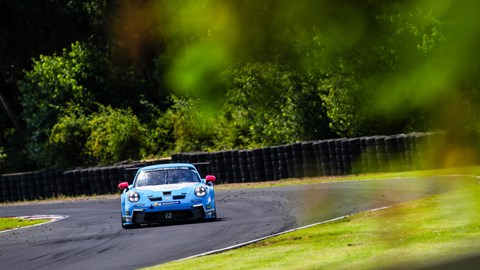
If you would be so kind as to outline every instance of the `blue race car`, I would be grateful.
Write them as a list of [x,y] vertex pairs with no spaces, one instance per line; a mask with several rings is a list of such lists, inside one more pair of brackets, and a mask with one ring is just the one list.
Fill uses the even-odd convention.
[[170,221],[193,220],[215,220],[217,216],[216,213],[213,183],[216,177],[212,175],[207,175],[205,179],[202,179],[194,165],[186,163],[178,163],[176,164],[163,164],[143,167],[138,170],[131,186],[127,182],[123,182],[118,185],[119,189],[124,190],[121,196],[121,210],[122,228],[128,228],[137,227],[142,224],[150,224],[161,223]]

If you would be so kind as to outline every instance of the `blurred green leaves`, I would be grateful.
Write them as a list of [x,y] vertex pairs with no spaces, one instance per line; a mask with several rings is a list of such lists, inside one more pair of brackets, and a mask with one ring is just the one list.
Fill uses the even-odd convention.
[[[473,75],[478,68],[475,50],[479,23],[474,11],[479,9],[476,1],[457,2],[449,0],[431,1],[296,1],[248,1],[236,2],[217,0],[204,1],[172,1],[177,8],[184,7],[181,11],[170,8],[171,14],[163,14],[175,18],[170,33],[183,32],[186,49],[178,50],[171,69],[172,87],[190,93],[198,91],[197,96],[205,96],[207,100],[217,95],[223,96],[224,87],[213,83],[217,78],[214,74],[221,71],[228,63],[241,63],[247,60],[274,61],[277,65],[287,64],[302,72],[308,72],[337,78],[341,81],[354,79],[355,90],[349,91],[335,88],[331,91],[347,91],[348,98],[343,101],[352,103],[336,106],[329,102],[332,116],[335,111],[345,112],[343,108],[349,108],[344,118],[350,118],[351,111],[358,110],[367,118],[386,113],[392,115],[422,111],[430,117],[435,117],[437,103],[447,101],[451,95],[461,95],[463,82],[474,80]],[[365,103],[359,103],[357,96],[368,96]],[[358,134],[360,130],[354,129],[340,133]],[[349,125],[337,128],[332,122],[334,130],[347,130]]]
[[[231,148],[248,148],[341,136],[349,137],[419,131],[444,130],[459,133],[478,130],[480,87],[478,76],[480,60],[476,49],[480,40],[479,17],[474,14],[479,6],[476,1],[430,0],[421,1],[405,0],[391,1],[369,0],[304,0],[295,2],[284,0],[229,1],[225,0],[161,0],[157,1],[121,1],[107,6],[99,2],[94,4],[95,25],[103,24],[108,31],[103,48],[86,42],[77,42],[60,54],[38,57],[19,85],[24,118],[29,134],[28,152],[36,159],[49,164],[53,143],[83,152],[82,160],[105,162],[124,157],[140,157],[177,151],[213,150]],[[124,130],[134,130],[147,144],[136,149],[139,153],[101,152],[125,137],[111,138],[105,131],[89,129],[93,117],[101,119],[119,118],[122,113],[131,126]],[[108,141],[86,142],[94,132]],[[71,1],[72,7],[83,9],[88,6]],[[84,146],[66,143],[76,137]]]
[[204,42],[191,45],[184,50],[174,62],[169,74],[169,80],[170,84],[178,93],[189,96],[200,98],[204,100],[208,100],[214,103],[221,101],[221,93],[217,90],[221,88],[220,81],[220,75],[222,71],[226,69],[228,62],[228,55],[221,46],[217,46],[217,44],[208,42]]
[[7,155],[4,151],[3,147],[0,147],[0,164],[4,162],[4,161],[7,157]]
[[[458,129],[459,125],[452,126],[446,115],[463,115],[460,103],[468,102],[478,83],[473,75],[477,69],[475,48],[477,18],[472,13],[479,5],[474,1],[467,1],[461,4],[452,0],[402,1],[308,0],[294,2],[283,0],[233,1],[219,0],[148,1],[145,17],[150,18],[156,30],[155,38],[166,46],[160,56],[166,70],[167,88],[177,95],[195,102],[182,108],[198,115],[194,118],[185,116],[174,131],[177,141],[195,142],[175,149],[199,149],[198,136],[179,127],[189,125],[197,130],[213,130],[206,140],[211,148],[257,147],[263,145],[324,138],[334,136],[356,136],[421,131]],[[475,109],[469,109],[468,114],[475,113]],[[472,65],[466,58],[474,58]],[[200,127],[204,123],[210,128]]]

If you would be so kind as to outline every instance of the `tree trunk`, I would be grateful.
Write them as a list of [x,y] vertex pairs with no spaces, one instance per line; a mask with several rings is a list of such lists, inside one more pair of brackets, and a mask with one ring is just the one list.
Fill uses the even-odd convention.
[[21,124],[19,115],[12,109],[7,98],[6,99],[2,92],[0,89],[0,104],[7,114],[13,125],[17,131],[21,131],[23,130],[23,126]]

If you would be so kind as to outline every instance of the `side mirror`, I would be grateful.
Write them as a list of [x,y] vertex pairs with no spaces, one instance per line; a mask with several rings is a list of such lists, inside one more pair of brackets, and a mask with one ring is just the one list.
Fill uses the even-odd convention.
[[119,189],[123,190],[128,189],[129,184],[127,183],[129,182],[121,182],[118,186]]
[[215,176],[211,175],[207,175],[205,179],[207,183],[211,183],[215,182],[216,178]]

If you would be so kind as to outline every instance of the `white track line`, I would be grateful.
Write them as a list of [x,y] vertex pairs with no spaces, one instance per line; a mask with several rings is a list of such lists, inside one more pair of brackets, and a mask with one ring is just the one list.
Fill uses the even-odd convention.
[[[328,220],[312,224],[297,228],[292,229],[267,236],[256,239],[242,243],[219,249],[210,251],[203,253],[176,260],[174,261],[180,261],[204,256],[209,255],[215,254],[234,249],[238,248],[254,243],[267,239],[288,233],[308,228],[315,226],[332,222],[347,218],[353,215],[359,213],[355,213],[346,215],[335,218]],[[376,208],[364,212],[373,212],[382,210],[392,207],[390,206],[384,206],[386,207]]]
[[[42,223],[29,226],[21,227],[16,228],[2,231],[0,231],[0,234],[17,230],[22,229],[34,227],[44,225],[58,221],[68,218],[70,216],[50,215],[34,215],[32,216],[24,216],[12,217],[8,217],[8,218],[18,218],[30,220],[49,219],[50,219],[50,221]],[[7,218],[7,217],[2,217],[3,218]]]

